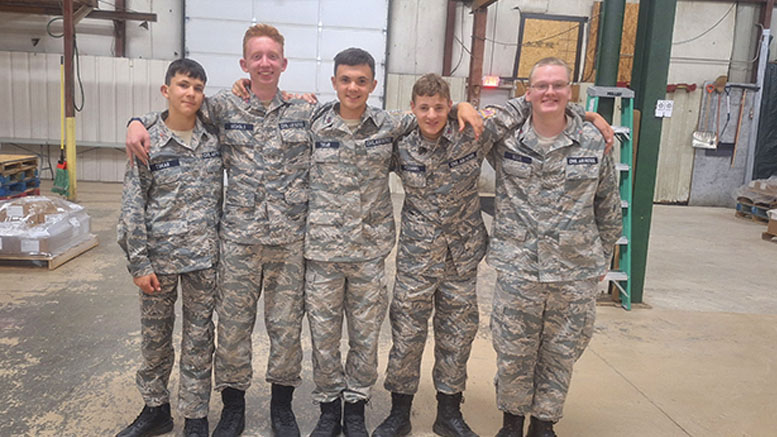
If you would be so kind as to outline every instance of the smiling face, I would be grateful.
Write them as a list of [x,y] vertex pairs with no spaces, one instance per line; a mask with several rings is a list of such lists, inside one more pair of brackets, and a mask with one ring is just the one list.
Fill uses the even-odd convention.
[[371,68],[367,64],[353,65],[355,66],[340,64],[337,68],[334,76],[331,78],[333,87],[337,94],[338,99],[340,103],[340,114],[342,118],[349,119],[355,119],[360,118],[366,107],[367,100],[371,92],[375,89],[377,82],[374,78]]
[[417,119],[420,131],[425,138],[432,140],[439,138],[442,133],[447,121],[448,115],[451,109],[452,103],[448,98],[443,97],[438,94],[431,96],[414,96],[414,99],[411,103],[411,109]]
[[276,91],[281,73],[286,69],[288,61],[283,55],[283,48],[281,44],[266,36],[260,36],[248,39],[244,47],[244,57],[240,61],[240,67],[251,76],[252,87],[257,87],[261,89]]
[[571,97],[571,90],[569,84],[569,77],[568,70],[563,65],[544,65],[536,68],[530,78],[530,84],[526,94],[526,100],[532,104],[532,112],[540,116],[553,115],[563,115],[567,104]]
[[168,101],[168,109],[171,115],[179,115],[188,118],[195,117],[202,104],[204,97],[204,91],[205,83],[200,79],[194,78],[183,73],[176,73],[170,80],[169,84],[162,85],[161,90],[162,94]]

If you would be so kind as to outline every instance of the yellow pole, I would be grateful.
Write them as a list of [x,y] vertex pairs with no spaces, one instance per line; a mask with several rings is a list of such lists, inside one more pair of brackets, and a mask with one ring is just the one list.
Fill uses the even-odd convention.
[[65,97],[64,74],[64,57],[60,57],[60,108],[61,112],[60,121],[60,147],[63,151],[65,147]]
[[66,155],[69,184],[68,200],[75,202],[77,198],[76,157],[76,121],[75,117],[67,117],[65,121],[66,137]]

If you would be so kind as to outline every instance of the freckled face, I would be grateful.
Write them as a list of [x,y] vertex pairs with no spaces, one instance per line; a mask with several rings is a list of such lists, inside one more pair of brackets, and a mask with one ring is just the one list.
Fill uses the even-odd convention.
[[240,65],[243,71],[250,74],[251,81],[261,87],[276,88],[278,84],[281,73],[286,69],[288,61],[283,55],[283,48],[279,43],[266,36],[262,36],[249,39],[246,43],[244,53],[244,57],[240,61]]

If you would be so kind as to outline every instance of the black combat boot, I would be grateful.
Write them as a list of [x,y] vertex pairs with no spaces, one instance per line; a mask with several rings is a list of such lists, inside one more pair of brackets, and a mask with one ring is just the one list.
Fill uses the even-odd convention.
[[300,433],[296,419],[292,409],[292,400],[295,387],[276,384],[272,384],[270,409],[271,425],[273,434],[277,437],[299,437]]
[[514,415],[504,411],[503,416],[503,426],[495,437],[523,437],[524,416],[518,415]]
[[310,437],[335,437],[339,435],[341,431],[341,421],[342,411],[341,400],[338,398],[333,401],[326,403],[320,403],[320,407],[321,415]]
[[245,426],[245,391],[232,388],[227,388],[222,391],[223,408],[220,419],[211,437],[235,437],[241,435]]
[[154,436],[170,432],[173,428],[173,422],[170,411],[170,404],[166,403],[156,407],[144,406],[138,417],[125,429],[118,433],[116,437],[147,437]]
[[207,417],[194,419],[186,418],[185,423],[183,435],[185,437],[209,437],[209,429]]
[[433,431],[437,434],[444,437],[478,437],[465,422],[460,411],[460,404],[462,400],[462,393],[458,393],[450,395],[438,392],[436,397],[438,402],[437,412],[437,416],[433,426]]
[[550,421],[543,421],[534,417],[531,417],[527,435],[527,437],[557,437],[557,435],[553,429],[554,422]]
[[347,437],[369,437],[369,434],[366,429],[365,420],[365,414],[364,409],[366,402],[364,399],[353,403],[345,402],[343,417],[343,434]]
[[405,394],[392,393],[392,405],[390,414],[373,432],[372,437],[400,437],[409,434],[411,430],[410,414],[412,401],[414,396]]

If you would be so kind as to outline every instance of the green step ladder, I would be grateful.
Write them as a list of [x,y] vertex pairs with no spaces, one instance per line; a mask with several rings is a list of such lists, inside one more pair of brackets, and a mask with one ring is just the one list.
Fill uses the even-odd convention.
[[630,246],[632,230],[632,215],[633,145],[632,140],[634,91],[628,88],[597,86],[592,86],[587,89],[587,110],[591,112],[597,112],[599,99],[606,98],[613,99],[620,98],[620,126],[613,126],[616,138],[620,145],[620,162],[615,163],[615,168],[619,173],[619,187],[622,209],[623,235],[617,240],[616,244],[619,248],[618,270],[608,272],[605,279],[613,283],[620,293],[621,306],[627,310],[631,310],[631,250]]

